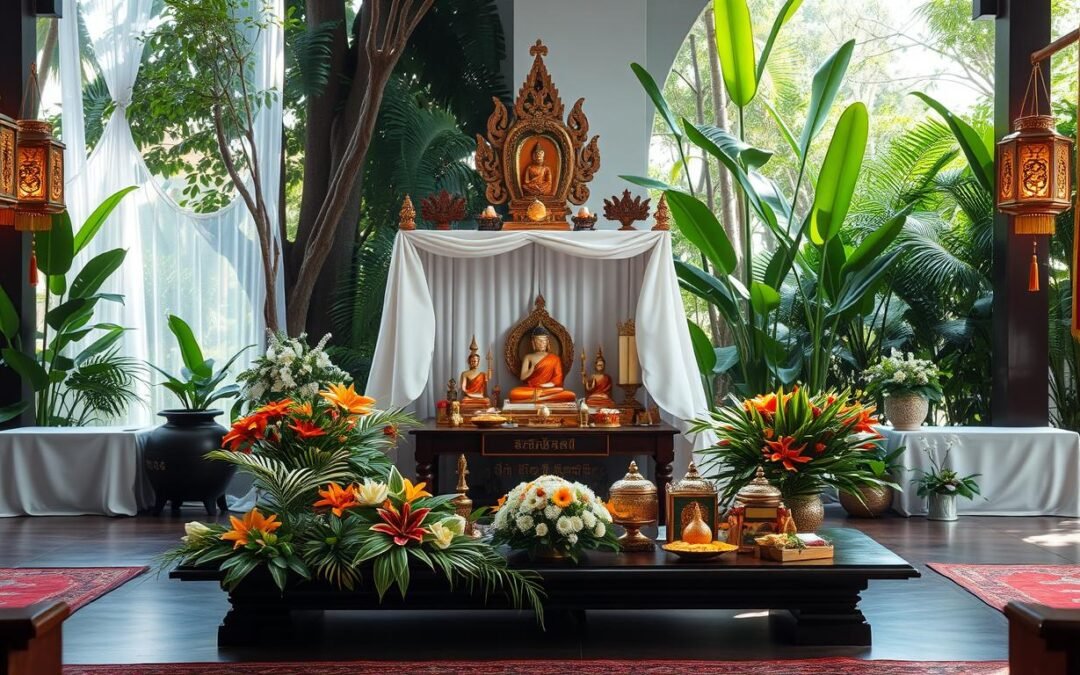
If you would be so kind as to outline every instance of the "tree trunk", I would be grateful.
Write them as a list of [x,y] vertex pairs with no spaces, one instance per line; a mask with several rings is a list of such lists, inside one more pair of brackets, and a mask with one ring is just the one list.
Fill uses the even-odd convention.
[[[715,29],[711,12],[707,12],[702,18],[706,31],[710,71],[710,86],[713,100],[714,122],[717,127],[727,130],[729,124],[726,107],[727,103],[726,96],[722,83],[719,58],[717,53]],[[738,256],[741,249],[741,224],[736,218],[734,206],[736,202],[730,176],[726,171],[720,170],[717,177],[718,203],[722,224]]]

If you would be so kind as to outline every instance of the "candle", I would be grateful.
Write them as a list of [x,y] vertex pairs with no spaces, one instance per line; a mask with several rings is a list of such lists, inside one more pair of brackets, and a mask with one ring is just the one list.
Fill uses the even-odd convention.
[[488,205],[483,212],[482,216],[486,218],[495,218],[497,214],[493,206],[492,205]]
[[625,384],[641,384],[640,368],[636,346],[636,336],[632,335],[621,335],[619,338],[619,365],[618,382],[620,385]]
[[582,206],[577,213],[577,217],[582,218],[587,218],[591,216],[591,214],[589,210],[586,206]]

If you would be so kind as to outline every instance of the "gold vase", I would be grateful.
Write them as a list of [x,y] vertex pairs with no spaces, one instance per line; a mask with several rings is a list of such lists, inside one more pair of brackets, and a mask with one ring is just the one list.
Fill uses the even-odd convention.
[[[871,485],[859,487],[859,496],[840,491],[840,502],[844,509],[853,517],[866,518],[875,518],[880,516],[891,506],[893,494],[892,489],[886,486]],[[862,498],[861,503],[858,496]]]
[[530,551],[530,558],[535,561],[544,562],[560,562],[571,559],[568,554],[554,546],[544,546],[535,548]]
[[824,522],[824,507],[819,494],[808,497],[793,497],[785,500],[798,532],[812,533],[817,531]]

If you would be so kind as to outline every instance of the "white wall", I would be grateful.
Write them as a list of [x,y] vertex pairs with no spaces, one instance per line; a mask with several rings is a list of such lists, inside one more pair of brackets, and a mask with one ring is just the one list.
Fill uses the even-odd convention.
[[[508,51],[513,63],[513,79],[509,82],[514,97],[532,64],[529,48],[539,37],[550,49],[545,61],[568,113],[577,97],[586,98],[583,108],[590,122],[590,135],[599,134],[600,169],[590,184],[589,209],[602,214],[602,200],[630,188],[632,193],[644,193],[617,176],[626,174],[646,176],[653,110],[629,66],[632,61],[645,65],[661,85],[691,25],[705,5],[705,0],[505,0],[503,12],[513,11],[508,25]],[[601,219],[597,226],[618,227]]]

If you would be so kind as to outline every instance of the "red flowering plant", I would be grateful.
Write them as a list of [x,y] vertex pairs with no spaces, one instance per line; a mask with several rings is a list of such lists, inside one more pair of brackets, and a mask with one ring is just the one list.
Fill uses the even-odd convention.
[[692,432],[712,432],[718,439],[715,445],[699,452],[704,457],[700,463],[723,488],[721,499],[729,503],[741,488],[753,479],[758,466],[762,466],[768,479],[780,489],[785,499],[818,495],[827,486],[858,496],[858,487],[871,485],[897,486],[874,468],[886,454],[883,439],[873,427],[877,422],[873,408],[851,399],[848,391],[811,394],[797,387],[789,392],[780,390],[746,399],[732,398],[732,402],[710,414],[710,418],[692,422]]
[[456,513],[452,495],[432,495],[423,483],[415,484],[401,476],[385,453],[398,442],[400,430],[414,424],[412,417],[400,411],[376,410],[374,399],[358,395],[352,386],[332,385],[313,398],[270,401],[234,423],[223,441],[223,449],[208,453],[208,459],[230,462],[252,477],[260,496],[257,507],[241,518],[231,517],[230,525],[189,523],[183,546],[165,555],[164,564],[219,568],[224,574],[222,584],[231,590],[256,569],[264,566],[282,592],[291,584],[322,581],[341,588],[354,589],[368,573],[380,598],[394,585],[404,598],[410,581],[410,566],[420,565],[440,573],[449,581],[486,594],[503,591],[515,606],[531,605],[540,617],[541,591],[536,574],[512,570],[489,543],[465,535],[466,520]]

